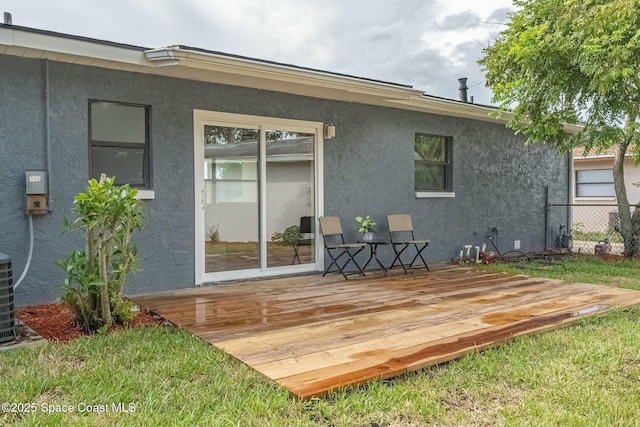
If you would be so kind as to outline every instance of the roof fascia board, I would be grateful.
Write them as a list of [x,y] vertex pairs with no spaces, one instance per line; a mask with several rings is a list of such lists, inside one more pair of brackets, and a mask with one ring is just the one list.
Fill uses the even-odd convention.
[[390,102],[399,106],[403,106],[406,109],[442,115],[464,118],[469,118],[498,123],[505,124],[510,117],[507,113],[498,118],[491,115],[496,109],[476,104],[466,103],[452,100],[429,98],[421,96],[419,97],[413,97],[407,100],[395,100]]
[[309,70],[240,58],[226,56],[213,53],[203,52],[184,49],[178,46],[172,46],[164,48],[148,50],[144,53],[148,60],[160,67],[171,66],[181,66],[271,80],[284,81],[293,83],[339,90],[356,93],[376,96],[386,99],[408,99],[413,96],[422,95],[421,91],[406,87],[358,79],[356,78]]
[[[576,160],[600,160],[613,159],[615,155],[611,154],[601,154],[603,155],[599,155],[577,156],[572,157]],[[631,158],[631,154],[627,153],[625,153],[624,157],[625,159],[629,159]]]
[[[422,91],[406,86],[290,66],[245,58],[183,48],[179,46],[151,49],[19,27],[0,25],[0,53],[37,58],[47,58],[64,62],[87,64],[93,66],[190,79],[190,71],[197,70],[207,72],[243,76],[254,80],[251,84],[239,82],[240,86],[259,88],[262,82],[290,83],[297,88],[292,93],[328,99],[336,99],[386,107],[501,123],[506,123],[510,117],[507,112],[496,118],[492,114],[497,108],[424,95]],[[583,127],[566,125],[564,130],[575,135]],[[319,95],[318,88],[327,89],[325,96]]]
[[87,57],[117,62],[121,62],[138,65],[148,65],[141,49],[137,49],[109,44],[97,43],[90,40],[78,38],[63,37],[52,34],[26,31],[18,29],[8,28],[4,26],[0,28],[0,45],[4,45],[10,48],[23,48],[29,50],[43,51],[43,57],[46,56],[45,52],[52,52],[80,57]]
[[591,156],[573,156],[574,160],[600,160],[613,159],[614,155],[595,155]]
[[[502,124],[506,124],[512,117],[511,113],[505,111],[496,116],[498,108],[485,105],[469,103],[448,99],[431,97],[426,95],[419,98],[412,98],[406,101],[390,101],[396,104],[402,104],[408,109],[437,114],[456,117],[473,119]],[[580,132],[583,128],[582,126],[572,125],[564,125],[565,132],[574,135]]]

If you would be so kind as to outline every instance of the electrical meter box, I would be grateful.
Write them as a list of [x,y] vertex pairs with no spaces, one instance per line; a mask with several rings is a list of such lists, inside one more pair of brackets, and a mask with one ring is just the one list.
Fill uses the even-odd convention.
[[46,171],[40,170],[30,170],[26,172],[26,192],[27,204],[26,208],[27,214],[34,215],[42,215],[47,213],[47,199],[46,195],[47,191],[47,180]]

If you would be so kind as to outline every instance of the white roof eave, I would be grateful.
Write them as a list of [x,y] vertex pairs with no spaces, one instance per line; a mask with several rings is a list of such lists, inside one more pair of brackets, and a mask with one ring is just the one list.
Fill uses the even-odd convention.
[[0,30],[0,53],[12,54],[19,56],[43,58],[59,58],[63,62],[78,62],[81,58],[90,62],[104,61],[128,64],[138,67],[148,63],[142,54],[142,50],[131,47],[126,48],[121,45],[92,42],[86,39],[58,36],[40,32],[33,32],[2,26]]
[[[210,52],[195,51],[176,46],[162,48],[145,51],[145,58],[159,67],[180,67],[185,69],[194,69],[238,76],[253,79],[253,86],[259,86],[270,81],[290,83],[296,85],[303,85],[312,88],[334,89],[350,93],[373,96],[385,99],[406,99],[422,93],[415,89],[407,87],[328,73],[322,71],[303,69],[285,65],[223,55]],[[312,89],[312,97],[317,95]]]
[[[495,108],[425,95],[422,91],[406,86],[263,61],[206,51],[195,50],[178,46],[150,49],[96,40],[5,25],[0,25],[0,54],[47,59],[64,62],[185,79],[260,89],[325,99],[344,101],[479,120],[504,124],[509,118],[508,112],[497,118],[491,115]],[[574,134],[580,127],[569,127],[565,129]]]

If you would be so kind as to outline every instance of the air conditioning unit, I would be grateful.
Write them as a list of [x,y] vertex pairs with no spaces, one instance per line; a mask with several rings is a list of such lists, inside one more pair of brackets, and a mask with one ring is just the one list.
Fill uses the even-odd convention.
[[13,285],[11,258],[7,255],[0,252],[0,343],[12,341],[15,339],[15,327]]

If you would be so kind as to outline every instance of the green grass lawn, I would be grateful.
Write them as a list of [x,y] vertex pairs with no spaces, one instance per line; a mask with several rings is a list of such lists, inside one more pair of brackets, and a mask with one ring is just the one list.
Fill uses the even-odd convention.
[[[208,242],[205,246],[205,253],[208,255],[233,254],[258,254],[259,250],[259,246],[257,242],[218,242],[214,244]],[[284,254],[288,255],[293,254],[293,248],[290,246],[283,246],[282,244],[274,242],[267,242],[267,246],[269,254]]]
[[[156,327],[131,329],[109,335],[80,339],[64,345],[46,343],[0,353],[0,402],[14,403],[14,409],[35,408],[35,412],[0,412],[0,425],[157,426],[187,426],[198,425],[305,426],[436,425],[640,426],[640,307],[635,307],[585,319],[578,324],[551,332],[517,339],[509,344],[387,381],[372,382],[368,386],[343,389],[323,399],[304,401],[290,399],[286,391],[236,360],[182,330]],[[640,263],[627,261],[610,263],[591,258],[487,268],[527,274],[640,289]],[[62,405],[70,405],[74,412],[45,413],[49,409],[62,409]],[[123,403],[128,412],[117,412],[117,403]],[[87,408],[102,410],[106,412],[88,412]]]

